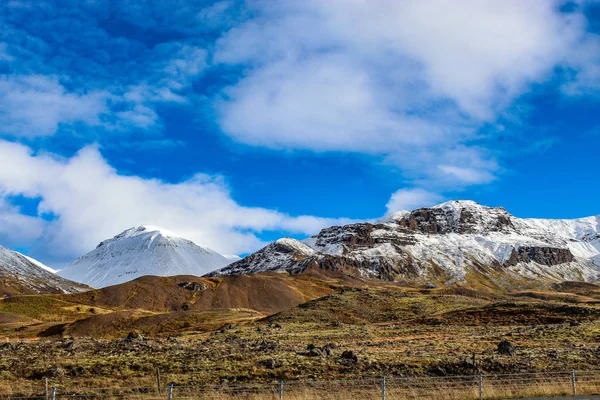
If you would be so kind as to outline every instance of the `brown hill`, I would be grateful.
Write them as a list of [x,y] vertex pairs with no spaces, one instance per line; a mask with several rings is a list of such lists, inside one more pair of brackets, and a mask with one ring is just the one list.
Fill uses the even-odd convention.
[[64,301],[96,307],[116,309],[141,309],[158,312],[179,311],[202,311],[216,309],[228,309],[243,308],[268,313],[273,313],[288,309],[310,300],[332,293],[341,283],[340,279],[317,277],[310,274],[292,277],[286,274],[266,273],[249,276],[245,275],[237,275],[215,278],[204,278],[193,276],[182,276],[168,277],[146,276],[122,284],[86,292],[59,296]]
[[[204,278],[193,276],[160,277],[146,276],[119,285],[72,294],[40,295],[23,295],[0,299],[0,311],[6,315],[5,321],[0,323],[0,335],[16,338],[60,336],[79,336],[114,337],[136,331],[149,335],[167,335],[188,330],[197,331],[213,330],[229,323],[235,323],[258,319],[332,293],[345,286],[365,283],[354,279],[346,280],[342,277],[326,276],[307,273],[301,276],[273,273],[265,273],[251,276],[239,275],[215,278]],[[16,330],[13,322],[18,322],[20,317],[26,317],[19,325],[25,325]]]

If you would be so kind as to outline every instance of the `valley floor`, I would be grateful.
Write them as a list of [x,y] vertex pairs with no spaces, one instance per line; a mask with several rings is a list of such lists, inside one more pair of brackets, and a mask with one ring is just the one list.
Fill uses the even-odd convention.
[[[420,289],[385,286],[374,287],[335,286],[330,293],[275,314],[244,309],[180,311],[116,310],[93,303],[70,304],[64,296],[31,296],[0,301],[3,322],[0,326],[0,337],[6,341],[0,344],[0,392],[37,391],[48,378],[50,386],[63,388],[106,387],[156,387],[158,369],[163,386],[172,382],[178,386],[260,384],[274,385],[279,381],[341,381],[361,379],[437,377],[513,374],[596,370],[600,362],[600,290],[597,286],[572,283],[546,290],[501,293],[463,288]],[[498,346],[503,338],[506,342],[500,353]]]

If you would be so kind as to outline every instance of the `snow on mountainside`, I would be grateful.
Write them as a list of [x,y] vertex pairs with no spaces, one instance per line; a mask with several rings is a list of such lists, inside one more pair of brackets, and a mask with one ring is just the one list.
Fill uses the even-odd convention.
[[282,238],[270,244],[261,250],[252,254],[245,258],[233,263],[226,267],[212,273],[206,275],[211,276],[237,274],[249,274],[267,271],[285,272],[293,269],[296,263],[301,260],[316,253],[314,250],[307,245],[294,239],[288,238]]
[[295,273],[311,268],[326,269],[388,280],[447,283],[466,279],[470,273],[483,273],[491,279],[506,274],[516,278],[550,280],[578,280],[595,281],[600,279],[600,217],[592,217],[570,220],[524,219],[514,217],[503,208],[486,207],[472,201],[450,201],[434,207],[393,213],[374,223],[360,223],[323,229],[320,233],[302,242],[287,238],[284,247],[271,245],[221,270],[215,271],[212,275],[235,273],[256,273],[264,270]]
[[38,261],[19,253],[0,246],[0,294],[4,295],[23,294],[46,293],[72,293],[89,289],[83,285],[62,278],[51,272],[52,270]]
[[234,261],[210,249],[201,247],[190,241],[164,229],[151,226],[140,226],[126,230],[113,238],[102,242],[92,251],[76,260],[66,268],[57,273],[62,276],[69,279],[84,283],[96,288],[100,288],[129,281],[145,275],[169,276],[180,275],[201,275],[226,265]]

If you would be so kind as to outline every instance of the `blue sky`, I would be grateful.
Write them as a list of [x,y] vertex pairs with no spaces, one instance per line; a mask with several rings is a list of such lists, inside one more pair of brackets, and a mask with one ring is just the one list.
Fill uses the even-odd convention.
[[415,1],[319,0],[297,1],[76,1],[72,0],[36,1],[9,0],[0,5],[0,245],[19,249],[56,268],[92,249],[100,241],[136,224],[159,225],[224,253],[245,254],[280,236],[306,237],[325,226],[380,217],[387,212],[432,205],[450,199],[472,199],[486,205],[502,206],[519,217],[572,218],[599,214],[600,92],[600,3],[592,1],[465,0],[459,4],[440,0]]

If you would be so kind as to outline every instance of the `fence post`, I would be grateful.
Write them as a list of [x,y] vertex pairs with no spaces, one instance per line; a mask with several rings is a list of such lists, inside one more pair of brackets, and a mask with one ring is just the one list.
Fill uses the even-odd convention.
[[280,379],[278,389],[279,400],[281,400],[283,399],[284,387],[284,381]]
[[482,400],[483,400],[483,375],[481,372],[478,376],[478,385],[479,399]]
[[49,400],[49,390],[48,379],[46,376],[45,381],[45,400]]
[[158,366],[156,369],[156,377],[157,389],[157,393],[160,393],[161,389],[161,388],[160,370]]
[[53,387],[52,390],[52,394],[51,396],[52,400],[56,400],[56,387]]
[[573,369],[571,370],[571,374],[572,392],[573,396],[577,395],[576,394],[576,382],[575,373],[575,369]]
[[168,393],[168,400],[172,400],[173,396],[173,388],[174,384],[172,382],[169,386]]
[[386,400],[386,377],[384,376],[382,376],[381,381],[381,392],[382,400]]

